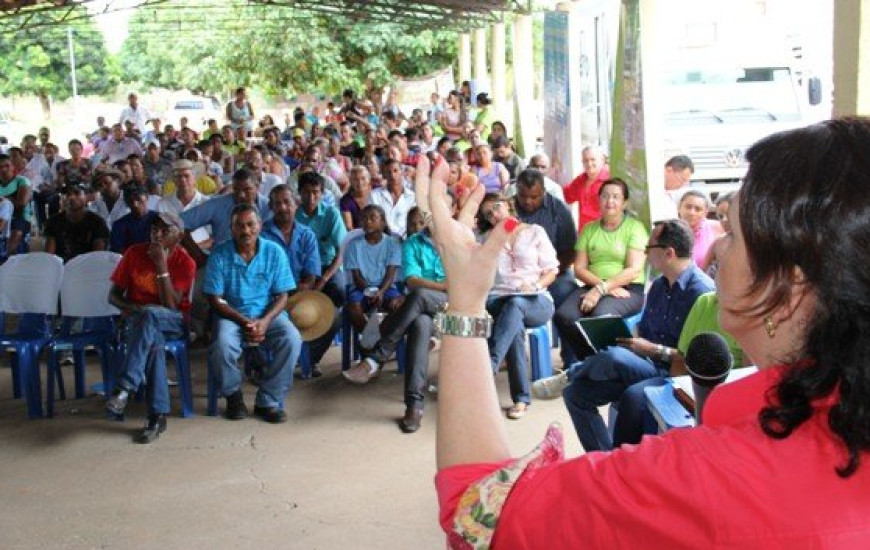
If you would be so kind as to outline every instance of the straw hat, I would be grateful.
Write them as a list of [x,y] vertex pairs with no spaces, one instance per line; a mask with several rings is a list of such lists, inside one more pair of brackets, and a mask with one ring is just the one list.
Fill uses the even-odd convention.
[[327,333],[333,324],[335,313],[335,307],[329,297],[322,292],[310,290],[303,290],[295,293],[288,298],[286,309],[293,323],[299,331],[304,341],[311,341]]

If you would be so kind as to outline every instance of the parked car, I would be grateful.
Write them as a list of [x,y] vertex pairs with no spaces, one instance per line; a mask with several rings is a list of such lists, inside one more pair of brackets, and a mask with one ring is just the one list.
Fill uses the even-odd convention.
[[193,130],[201,131],[207,127],[207,121],[212,118],[218,121],[219,125],[223,123],[224,115],[224,109],[220,102],[213,96],[191,96],[180,98],[175,102],[174,107],[167,112],[165,123],[173,124],[178,129],[182,117],[188,118],[188,124]]

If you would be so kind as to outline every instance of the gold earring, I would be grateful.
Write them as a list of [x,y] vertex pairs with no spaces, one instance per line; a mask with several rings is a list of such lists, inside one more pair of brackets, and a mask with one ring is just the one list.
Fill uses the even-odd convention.
[[764,327],[766,331],[769,338],[774,338],[776,331],[778,327],[778,323],[773,320],[770,316],[764,317]]

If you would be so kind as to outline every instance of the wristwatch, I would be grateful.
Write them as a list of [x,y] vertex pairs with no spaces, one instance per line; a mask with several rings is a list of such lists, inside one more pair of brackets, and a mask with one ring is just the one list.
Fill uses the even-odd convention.
[[657,350],[659,357],[660,362],[666,363],[670,362],[672,353],[671,349],[662,345],[658,345]]
[[483,317],[477,317],[458,314],[445,311],[439,311],[434,318],[434,327],[443,335],[473,338],[487,338],[490,336],[493,323],[492,317],[488,314]]

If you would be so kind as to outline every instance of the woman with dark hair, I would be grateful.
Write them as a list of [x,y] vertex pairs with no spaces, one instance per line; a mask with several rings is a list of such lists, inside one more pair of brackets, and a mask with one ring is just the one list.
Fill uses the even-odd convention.
[[[434,234],[447,273],[449,306],[437,323],[443,335],[440,357],[437,457],[440,518],[451,548],[756,548],[773,549],[812,548],[863,549],[870,539],[870,349],[870,277],[863,259],[870,255],[870,120],[845,118],[772,135],[753,145],[746,155],[750,165],[743,186],[731,208],[732,230],[717,273],[721,325],[759,366],[759,373],[716,388],[708,398],[700,427],[673,431],[609,453],[596,452],[565,461],[559,427],[551,428],[542,444],[523,459],[512,459],[487,358],[485,308],[487,275],[495,272],[500,249],[520,224],[512,218],[501,221],[484,244],[477,244],[469,228],[453,220],[437,199],[443,192],[444,168],[436,167],[428,190]],[[480,193],[465,206],[472,209]]]
[[463,112],[459,92],[455,91],[449,92],[446,102],[446,108],[439,114],[439,123],[442,130],[446,136],[453,142],[462,138],[464,130],[464,123]]
[[231,127],[235,131],[238,127],[243,127],[245,131],[245,135],[250,135],[253,130],[254,111],[246,95],[246,91],[244,87],[238,87],[235,92],[235,99],[226,105],[225,113]]
[[[526,328],[538,327],[548,322],[554,312],[554,304],[546,288],[556,279],[559,264],[554,247],[542,227],[534,224],[522,224],[500,248],[494,282],[486,302],[486,309],[493,319],[493,331],[488,341],[490,365],[496,374],[503,360],[508,366],[510,392],[513,403],[506,412],[508,418],[516,420],[524,416],[531,401],[529,379],[526,366]],[[512,202],[497,193],[488,193],[482,199],[478,213],[478,226],[485,235],[502,221],[513,216]]]
[[646,280],[644,269],[645,259],[644,252],[649,236],[643,223],[627,212],[629,193],[627,184],[617,177],[603,182],[598,193],[601,218],[586,225],[583,229],[577,242],[574,269],[575,276],[584,285],[568,295],[554,315],[553,321],[562,337],[562,359],[565,367],[594,353],[585,341],[575,324],[581,317],[606,315],[629,316],[641,310],[644,300],[644,287]]

